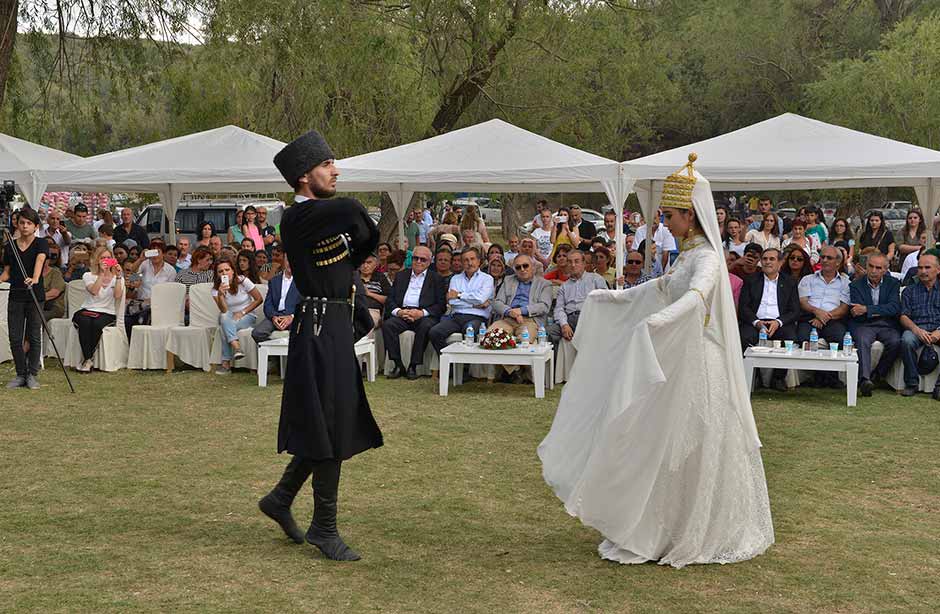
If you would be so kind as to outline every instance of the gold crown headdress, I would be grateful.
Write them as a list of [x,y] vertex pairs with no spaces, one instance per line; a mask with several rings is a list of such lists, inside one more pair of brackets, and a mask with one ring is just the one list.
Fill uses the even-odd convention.
[[664,182],[660,206],[684,209],[693,209],[692,195],[696,180],[694,173],[693,165],[697,158],[696,153],[690,153],[688,157],[688,163],[683,167],[667,177]]

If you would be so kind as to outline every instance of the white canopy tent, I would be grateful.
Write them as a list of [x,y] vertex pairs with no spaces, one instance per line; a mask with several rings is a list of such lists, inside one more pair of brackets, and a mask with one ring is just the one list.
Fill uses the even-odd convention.
[[787,113],[714,138],[623,163],[627,192],[636,191],[646,220],[651,219],[659,202],[664,178],[683,166],[692,151],[699,156],[695,168],[708,179],[714,191],[743,190],[753,191],[881,187],[913,187],[927,219],[932,219],[940,206],[940,152],[829,124],[791,113]]
[[4,134],[0,134],[0,180],[13,180],[26,200],[34,209],[38,209],[42,196],[46,190],[45,172],[52,171],[81,160],[79,156],[40,145]]
[[[365,192],[383,191],[389,194],[399,219],[399,241],[404,244],[403,219],[414,192],[470,191],[485,192],[605,192],[610,201],[621,208],[626,197],[620,165],[616,162],[554,141],[497,119],[485,122],[412,143],[336,161],[340,172],[337,188],[342,191]],[[622,250],[618,250],[618,262],[622,262]]]
[[233,193],[252,191],[261,192],[293,192],[273,164],[273,157],[285,144],[279,141],[232,125],[83,159],[59,170],[42,174],[52,189],[150,192],[160,194],[166,216],[170,221],[171,240],[175,242],[175,226],[172,222],[183,194],[190,192]]

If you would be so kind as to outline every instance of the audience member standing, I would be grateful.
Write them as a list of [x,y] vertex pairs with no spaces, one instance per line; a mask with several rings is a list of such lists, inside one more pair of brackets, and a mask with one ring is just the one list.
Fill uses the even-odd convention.
[[[899,317],[901,313],[900,282],[889,275],[887,257],[879,253],[865,257],[866,275],[850,283],[851,314],[853,318],[850,323],[859,361],[859,388],[863,396],[871,396],[874,381],[885,378],[899,355],[901,335]],[[874,341],[881,341],[884,348],[877,367],[873,369],[871,352]]]
[[58,247],[61,255],[61,264],[57,265],[63,267],[69,264],[69,247],[71,240],[71,236],[67,229],[61,222],[61,215],[56,211],[50,210],[46,217],[46,224],[35,233],[37,237],[52,239]]
[[133,239],[141,249],[145,249],[149,247],[150,240],[148,234],[144,228],[133,221],[133,212],[130,207],[124,207],[121,211],[121,224],[114,228],[113,239],[118,244],[123,244],[126,239]]
[[530,234],[535,243],[536,250],[535,255],[538,262],[542,264],[543,270],[551,265],[551,260],[555,230],[553,223],[553,216],[550,210],[546,208],[539,213],[539,226],[533,229]]
[[97,233],[93,226],[88,219],[88,209],[84,204],[78,203],[74,208],[72,219],[65,221],[65,226],[71,236],[71,241],[84,241],[90,244],[97,238]]
[[588,221],[583,219],[581,207],[577,204],[573,204],[570,209],[570,226],[577,231],[578,243],[574,247],[584,252],[589,252],[591,247],[591,242],[597,233],[594,223]]
[[[18,237],[4,246],[0,282],[10,281],[10,287],[7,308],[7,319],[10,347],[17,375],[8,383],[7,388],[27,387],[31,389],[39,388],[38,377],[40,366],[42,335],[41,314],[36,308],[33,298],[37,299],[41,306],[45,296],[43,273],[49,250],[48,240],[35,236],[40,223],[38,214],[29,207],[20,210],[17,222]],[[23,266],[21,270],[13,251],[15,249]],[[29,342],[28,355],[24,350],[25,341]]]
[[[445,310],[447,285],[436,271],[430,270],[431,252],[427,247],[419,246],[414,249],[411,268],[401,271],[396,277],[385,303],[385,315],[382,327],[384,345],[390,359],[395,366],[388,378],[395,379],[403,375],[412,380],[417,378],[416,367],[422,363],[431,330],[439,321]],[[406,369],[401,354],[399,335],[409,330],[415,333],[410,362]],[[450,253],[443,250],[436,255],[438,263],[446,262],[449,269]]]
[[809,254],[810,259],[810,263],[814,268],[819,260],[819,250],[821,246],[816,235],[809,235],[805,234],[806,228],[806,222],[801,218],[797,218],[793,220],[791,228],[791,236],[782,242],[782,246],[786,248],[791,245],[799,247],[804,253]]
[[863,232],[858,243],[860,251],[871,246],[876,247],[883,254],[887,256],[889,263],[894,259],[896,245],[894,237],[892,233],[885,223],[883,214],[879,211],[874,211],[869,215]]

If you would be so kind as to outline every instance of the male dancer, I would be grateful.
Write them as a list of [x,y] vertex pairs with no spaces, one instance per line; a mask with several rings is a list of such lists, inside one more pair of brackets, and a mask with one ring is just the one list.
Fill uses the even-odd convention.
[[[338,174],[330,147],[319,133],[311,131],[285,146],[274,158],[274,164],[295,191],[294,204],[282,215],[281,236],[297,287],[303,298],[295,311],[291,332],[278,435],[278,452],[288,451],[293,457],[276,487],[258,503],[262,512],[277,522],[295,543],[306,541],[318,547],[327,558],[340,561],[355,561],[361,557],[344,543],[336,528],[337,498],[341,462],[361,452],[382,445],[382,435],[372,415],[364,391],[359,365],[354,352],[354,321],[369,319],[365,326],[371,329],[372,321],[364,301],[354,299],[353,276],[360,263],[377,247],[378,233],[364,206],[354,199],[333,198]],[[312,476],[314,511],[312,522],[305,535],[298,529],[289,508],[308,476]]]

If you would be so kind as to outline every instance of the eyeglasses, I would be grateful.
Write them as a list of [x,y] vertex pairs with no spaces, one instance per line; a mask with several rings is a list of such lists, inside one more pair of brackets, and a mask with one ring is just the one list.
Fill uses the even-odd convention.
[[836,256],[828,255],[824,255],[820,256],[821,261],[822,260],[836,260],[837,258]]
[[644,261],[640,260],[627,260],[626,263],[632,265],[642,265]]
[[801,256],[794,256],[796,257],[791,257],[790,261],[801,262],[803,262],[805,259]]
[[517,271],[521,271],[530,268],[530,264],[526,263],[522,263],[518,265],[515,265],[513,268]]
[[412,259],[413,261],[422,262],[430,262],[430,258],[421,256],[414,256],[413,254]]

